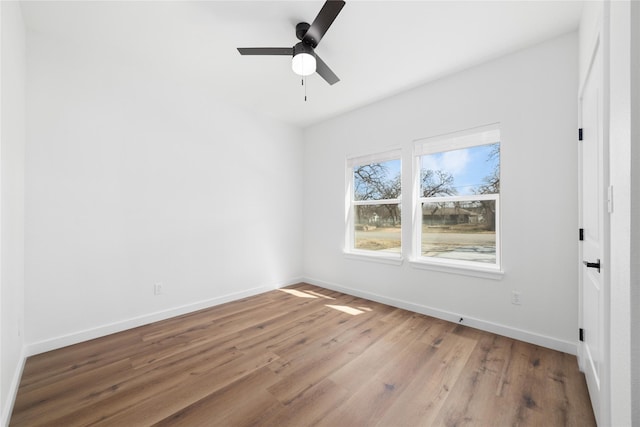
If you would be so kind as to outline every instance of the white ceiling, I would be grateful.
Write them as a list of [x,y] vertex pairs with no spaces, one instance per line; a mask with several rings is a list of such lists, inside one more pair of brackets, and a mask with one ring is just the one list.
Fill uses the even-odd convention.
[[342,80],[331,87],[315,74],[307,79],[308,102],[304,102],[304,91],[297,76],[291,71],[289,57],[240,56],[235,47],[292,46],[296,41],[294,25],[302,20],[311,23],[322,6],[324,1],[157,1],[119,2],[67,1],[22,2],[24,18],[28,29],[49,37],[70,38],[76,43],[90,44],[95,49],[103,48],[136,62],[141,67],[162,68],[183,84],[198,84],[204,92],[214,94],[222,100],[298,126],[306,126],[469,67],[577,29],[582,8],[581,1],[365,1],[349,0],[315,51]]

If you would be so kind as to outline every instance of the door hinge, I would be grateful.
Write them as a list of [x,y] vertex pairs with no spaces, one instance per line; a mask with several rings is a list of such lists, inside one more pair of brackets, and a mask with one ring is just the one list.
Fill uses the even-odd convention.
[[585,229],[581,228],[579,230],[579,240],[582,241],[584,240],[584,230]]
[[582,342],[584,342],[584,330],[583,328],[579,328],[579,340]]
[[580,128],[578,130],[578,140],[581,141],[583,140],[583,130],[584,129]]

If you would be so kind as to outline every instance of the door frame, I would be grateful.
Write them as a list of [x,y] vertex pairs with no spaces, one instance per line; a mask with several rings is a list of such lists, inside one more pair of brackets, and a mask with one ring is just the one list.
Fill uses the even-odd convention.
[[[589,60],[587,70],[580,84],[578,94],[578,115],[579,128],[582,129],[582,102],[586,83],[593,69],[596,52],[600,49],[601,61],[600,80],[601,84],[602,134],[603,149],[601,163],[602,170],[603,206],[601,206],[603,217],[601,234],[602,294],[603,300],[602,325],[602,364],[600,372],[600,383],[599,408],[593,408],[599,425],[608,425],[611,418],[610,341],[610,212],[607,206],[609,197],[610,177],[609,148],[609,72],[608,27],[608,8],[605,4],[603,12],[600,17],[595,36],[589,50]],[[584,276],[583,253],[583,246],[580,241],[578,252],[578,279],[579,315],[578,322],[579,328],[584,328],[583,285]],[[583,184],[582,143],[578,142],[578,195],[579,227],[583,228]],[[578,341],[577,352],[579,369],[585,373],[587,368],[585,357],[584,343]]]

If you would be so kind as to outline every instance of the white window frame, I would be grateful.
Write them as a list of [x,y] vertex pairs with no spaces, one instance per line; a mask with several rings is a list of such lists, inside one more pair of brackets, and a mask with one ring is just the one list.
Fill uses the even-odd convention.
[[[414,141],[414,177],[413,181],[414,185],[413,198],[414,211],[412,225],[412,231],[413,249],[410,261],[413,267],[495,279],[499,279],[503,276],[501,251],[502,247],[501,240],[502,234],[500,200],[500,194],[491,194],[456,196],[421,197],[421,156],[467,148],[500,143],[502,148],[499,123],[486,126],[478,127],[454,133],[419,139]],[[423,203],[455,202],[476,200],[494,200],[496,213],[496,263],[492,264],[470,261],[422,256],[422,241]]]
[[[355,206],[371,205],[398,204],[402,210],[402,197],[391,199],[369,200],[355,200],[354,187],[354,167],[374,163],[380,163],[392,160],[400,160],[400,175],[402,180],[402,152],[401,148],[393,148],[385,151],[355,156],[348,156],[346,162],[346,179],[345,204],[346,208],[345,215],[345,238],[344,253],[346,257],[354,259],[400,265],[403,261],[402,250],[402,246],[399,253],[394,253],[362,249],[355,248]],[[405,190],[401,182],[401,192]]]

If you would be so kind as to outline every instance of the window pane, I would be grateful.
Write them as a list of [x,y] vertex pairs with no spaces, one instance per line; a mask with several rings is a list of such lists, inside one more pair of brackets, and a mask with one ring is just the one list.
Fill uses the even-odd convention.
[[421,156],[421,197],[430,197],[451,195],[494,194],[499,193],[500,176],[499,172],[500,156],[500,143],[483,145]]
[[354,206],[355,210],[354,248],[358,249],[390,252],[399,253],[401,250],[401,224],[400,205],[396,204],[383,204],[377,205]]
[[422,256],[496,264],[496,217],[495,210],[496,204],[494,200],[475,200],[477,201],[454,202],[437,202],[422,203],[422,219],[421,250]]
[[354,196],[355,200],[371,200],[394,199],[399,198],[401,190],[400,167],[400,159],[357,166],[353,167],[354,173]]

